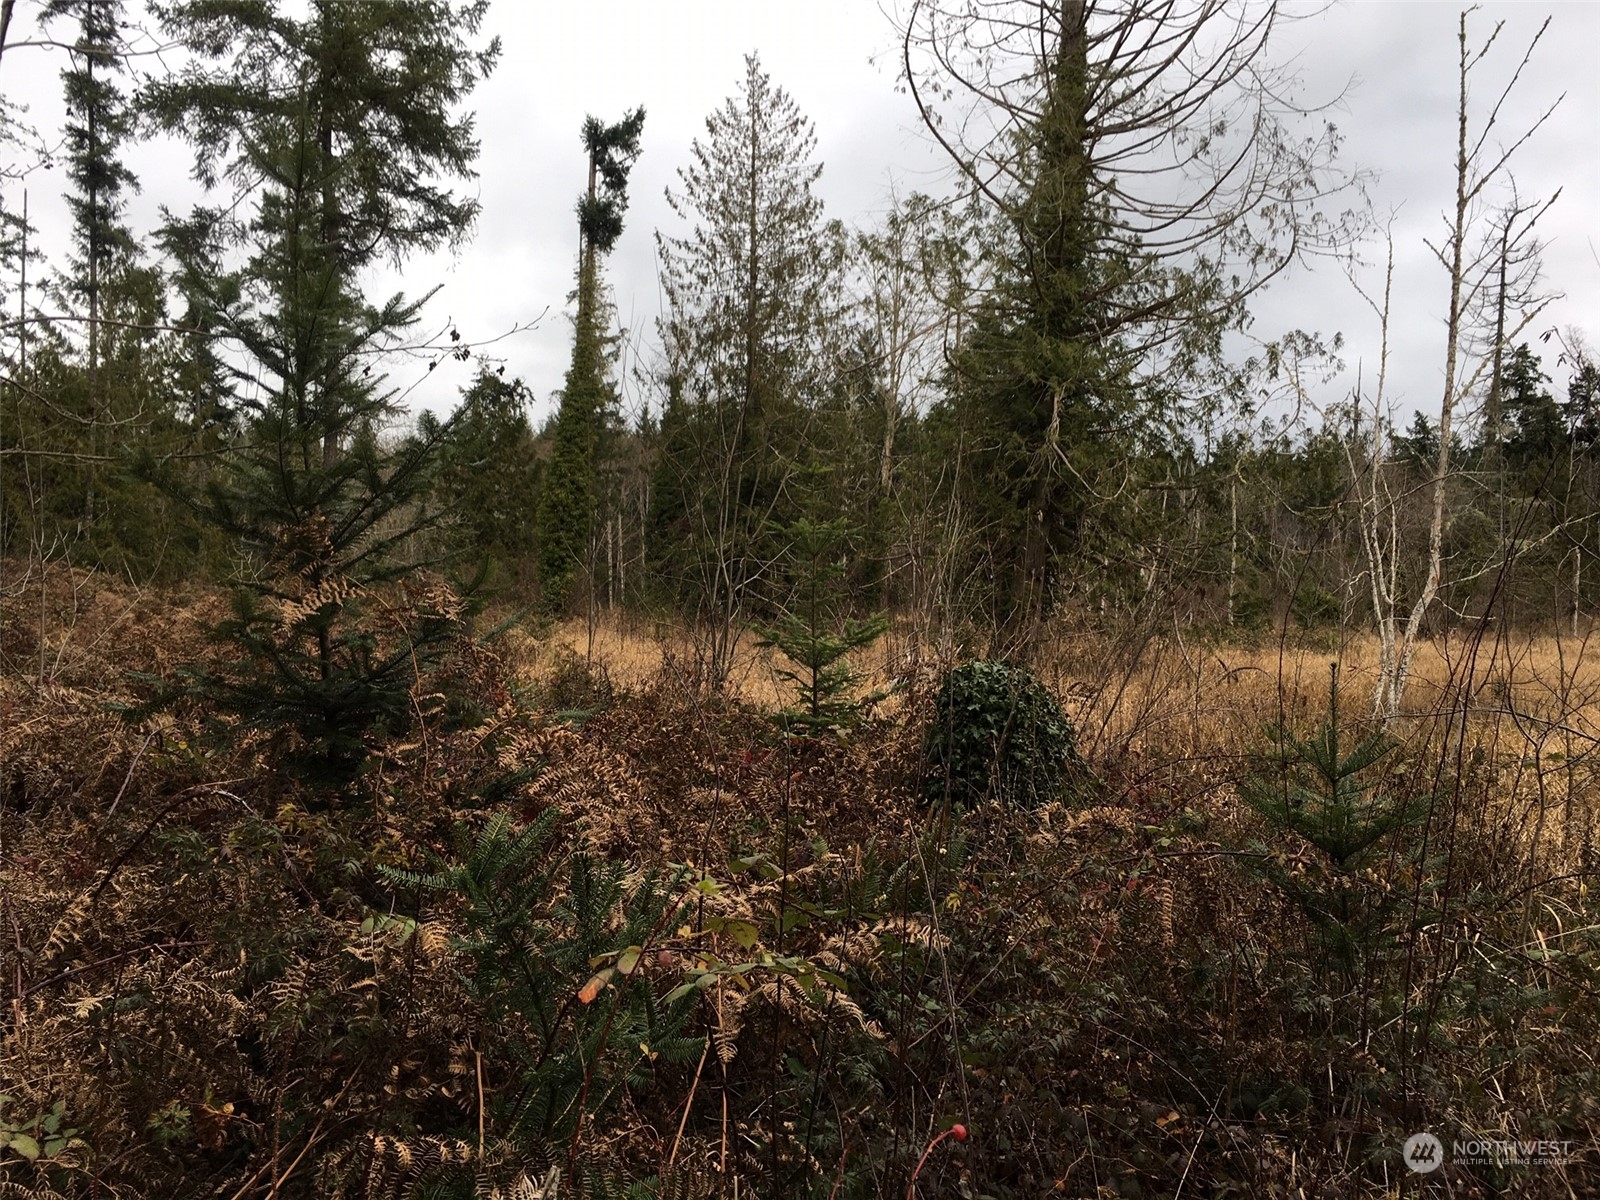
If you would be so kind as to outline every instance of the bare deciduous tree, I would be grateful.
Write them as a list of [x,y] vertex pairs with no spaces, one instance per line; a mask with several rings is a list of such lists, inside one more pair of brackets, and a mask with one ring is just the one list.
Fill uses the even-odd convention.
[[[1533,225],[1554,199],[1533,207],[1522,204],[1512,189],[1510,206],[1490,206],[1496,188],[1509,183],[1509,161],[1551,116],[1559,98],[1507,143],[1496,142],[1506,107],[1549,24],[1548,19],[1528,42],[1514,71],[1499,90],[1479,129],[1472,128],[1471,85],[1503,30],[1501,21],[1475,50],[1468,38],[1468,9],[1459,17],[1453,205],[1445,216],[1445,237],[1427,245],[1447,273],[1449,294],[1445,317],[1444,377],[1437,426],[1438,445],[1426,487],[1428,530],[1424,573],[1414,595],[1405,597],[1401,569],[1404,555],[1398,524],[1404,498],[1393,493],[1384,472],[1388,398],[1385,394],[1393,257],[1391,242],[1382,301],[1360,292],[1379,317],[1383,340],[1377,391],[1371,402],[1370,438],[1364,468],[1351,461],[1357,480],[1360,525],[1380,646],[1380,670],[1374,698],[1374,714],[1387,718],[1398,716],[1427,618],[1444,581],[1453,444],[1465,402],[1489,377],[1492,391],[1501,349],[1527,328],[1552,298],[1538,295],[1525,280],[1538,252],[1532,240]],[[1487,308],[1496,314],[1488,351],[1471,354],[1472,315]],[[1514,273],[1525,281],[1514,293],[1508,285]]]

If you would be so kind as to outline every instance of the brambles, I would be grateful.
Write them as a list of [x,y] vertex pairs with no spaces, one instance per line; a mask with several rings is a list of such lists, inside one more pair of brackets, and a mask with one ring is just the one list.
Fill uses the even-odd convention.
[[936,696],[934,718],[926,733],[925,748],[928,770],[924,785],[924,799],[931,804],[947,803],[955,808],[972,807],[990,798],[1029,809],[1060,797],[1071,769],[1079,765],[1073,729],[1055,699],[1030,671],[1003,663],[979,661],[958,666],[947,673]]

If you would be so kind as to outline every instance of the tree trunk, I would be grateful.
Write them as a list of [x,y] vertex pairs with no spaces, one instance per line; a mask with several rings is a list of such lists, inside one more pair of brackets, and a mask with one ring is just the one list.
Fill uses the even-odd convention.
[[0,55],[3,55],[5,45],[13,15],[15,0],[0,0]]
[[1231,629],[1235,622],[1235,604],[1238,568],[1237,482],[1237,469],[1234,476],[1230,481],[1230,545],[1226,608],[1226,623]]

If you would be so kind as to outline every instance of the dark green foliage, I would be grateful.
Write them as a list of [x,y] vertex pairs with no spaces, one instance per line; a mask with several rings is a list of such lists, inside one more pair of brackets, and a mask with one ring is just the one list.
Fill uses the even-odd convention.
[[1500,399],[1506,427],[1504,451],[1508,466],[1514,470],[1526,472],[1533,477],[1527,481],[1534,489],[1546,482],[1542,477],[1553,461],[1567,446],[1568,432],[1561,408],[1545,386],[1550,380],[1542,371],[1537,357],[1524,342],[1509,353],[1502,370]]
[[1080,766],[1073,730],[1055,698],[1029,670],[999,662],[978,661],[948,671],[936,695],[934,717],[925,734],[924,749],[928,769],[923,791],[924,802],[967,809],[992,799],[1029,809],[1059,798],[1072,770]]
[[[150,80],[140,94],[143,110],[155,124],[195,147],[195,176],[210,190],[227,180],[247,194],[262,184],[262,155],[295,127],[318,159],[299,218],[317,255],[339,275],[338,288],[353,289],[352,272],[385,257],[398,264],[408,252],[461,242],[477,219],[478,199],[453,195],[443,181],[471,179],[478,147],[472,114],[456,111],[499,57],[497,39],[478,49],[470,45],[487,11],[487,0],[386,0],[381,5],[319,0],[293,13],[281,0],[169,0],[151,6],[164,32],[194,55],[183,70]],[[169,250],[180,263],[176,286],[187,304],[182,327],[191,331],[175,384],[195,423],[227,423],[231,416],[231,371],[215,350],[232,335],[229,289],[209,286],[222,271],[233,209],[226,207],[168,227]]]
[[1280,725],[1268,731],[1272,742],[1266,768],[1250,776],[1240,788],[1241,797],[1275,829],[1302,837],[1324,857],[1312,870],[1302,870],[1268,856],[1259,867],[1319,929],[1331,962],[1353,987],[1369,952],[1392,949],[1388,920],[1405,898],[1379,885],[1367,868],[1394,858],[1408,862],[1414,855],[1410,844],[1390,845],[1394,837],[1402,837],[1426,817],[1431,803],[1426,795],[1393,794],[1382,788],[1385,762],[1400,744],[1380,727],[1355,738],[1351,746],[1339,712],[1337,664],[1330,664],[1330,715],[1314,735],[1304,741]]
[[[845,657],[876,642],[890,626],[886,612],[857,619],[847,615],[851,597],[846,572],[860,535],[847,516],[823,520],[816,515],[803,515],[782,526],[781,535],[788,544],[780,563],[789,584],[789,598],[774,623],[762,630],[762,644],[778,649],[795,666],[778,668],[778,676],[795,686],[800,702],[775,716],[783,730],[815,736],[848,728],[861,720],[861,711],[883,698],[883,693],[855,696],[862,676]],[[822,466],[801,474],[794,490],[803,495],[802,508],[819,512],[827,499],[822,487],[831,473]]]
[[589,156],[591,181],[589,189],[578,205],[580,235],[585,245],[600,253],[607,253],[612,249],[621,233],[627,204],[626,184],[629,172],[639,153],[645,112],[642,107],[626,115],[622,121],[608,126],[592,116],[586,117],[581,136]]
[[535,517],[535,541],[544,608],[557,614],[566,607],[575,578],[587,561],[595,505],[594,466],[602,410],[608,405],[612,391],[604,379],[604,353],[601,335],[592,316],[580,308],[572,358],[558,410],[550,460],[541,483]]
[[[531,561],[534,541],[536,462],[533,432],[527,419],[528,390],[520,379],[510,381],[484,369],[464,393],[442,445],[434,495],[442,506],[441,532],[448,540],[448,549],[472,565],[485,561],[514,568]],[[439,426],[430,413],[418,419],[422,436],[427,439]]]
[[233,662],[191,666],[170,693],[210,702],[217,712],[288,735],[287,759],[320,787],[346,789],[361,774],[373,744],[411,723],[415,681],[462,636],[461,609],[443,589],[397,603],[378,621],[373,588],[404,577],[418,565],[416,536],[438,516],[424,505],[449,427],[434,423],[396,445],[385,445],[385,426],[399,410],[373,363],[405,342],[423,304],[396,296],[378,306],[363,297],[357,273],[373,260],[458,241],[470,227],[478,202],[453,196],[438,180],[469,178],[477,149],[470,117],[454,110],[496,60],[498,45],[470,48],[487,4],[429,0],[357,5],[315,0],[302,19],[273,4],[186,0],[154,6],[164,28],[196,55],[186,71],[151,85],[145,99],[153,119],[195,145],[197,176],[210,188],[226,178],[255,191],[254,212],[236,203],[170,221],[163,236],[192,314],[232,348],[226,360],[195,363],[198,386],[222,370],[244,384],[242,437],[213,478],[201,482],[147,453],[144,470],[232,542],[239,556],[235,613],[215,634],[239,653]]
[[858,722],[863,711],[882,697],[882,692],[859,698],[852,694],[864,676],[846,661],[846,656],[875,642],[889,628],[887,616],[879,613],[865,619],[848,619],[828,632],[800,615],[788,613],[778,626],[765,630],[762,644],[776,647],[795,664],[794,668],[778,667],[778,675],[795,686],[800,704],[784,709],[774,717],[785,730],[814,736],[845,729]]
[[67,198],[73,221],[73,242],[78,255],[68,287],[89,311],[98,312],[97,290],[102,279],[118,266],[132,262],[138,245],[123,220],[127,194],[137,190],[137,180],[120,156],[133,134],[134,116],[114,78],[124,71],[122,0],[48,0],[41,17],[45,23],[64,17],[76,17],[78,28],[68,35],[75,46],[74,61],[62,74],[68,118],[64,148],[71,190]]
[[470,46],[488,10],[488,0],[386,0],[380,5],[314,0],[302,16],[278,0],[166,0],[151,5],[164,31],[196,56],[183,72],[152,81],[143,95],[146,109],[157,123],[194,144],[197,177],[209,187],[230,176],[248,185],[263,129],[309,114],[308,137],[327,163],[314,207],[322,246],[342,267],[358,267],[386,255],[397,260],[408,251],[459,243],[476,219],[478,199],[453,195],[439,181],[471,178],[478,149],[473,117],[457,108],[492,69],[500,52],[497,38],[481,48]]
[[[401,605],[379,623],[366,608],[369,588],[405,577],[417,564],[415,536],[438,516],[423,505],[449,425],[435,425],[395,445],[384,445],[383,428],[398,410],[372,365],[375,356],[398,346],[414,324],[423,302],[394,297],[380,307],[365,302],[354,275],[360,256],[328,232],[360,198],[342,191],[353,177],[348,160],[327,148],[328,97],[304,85],[261,111],[240,110],[240,154],[262,186],[254,214],[246,221],[223,209],[203,209],[167,228],[165,243],[179,265],[185,291],[236,349],[226,368],[251,387],[241,439],[213,477],[200,482],[148,454],[144,470],[190,507],[204,524],[230,538],[240,558],[236,581],[245,593],[216,635],[241,653],[235,662],[187,670],[178,694],[209,697],[219,709],[253,724],[292,731],[301,748],[291,755],[319,785],[341,790],[359,775],[372,742],[406,724],[410,689],[422,669],[458,635],[453,599],[433,595],[419,609]],[[396,229],[391,249],[429,242],[425,228]],[[416,197],[387,215],[428,222]],[[426,147],[417,145],[411,163],[427,162]]]
[[1437,462],[1439,442],[1437,429],[1424,413],[1419,410],[1415,413],[1406,433],[1394,435],[1393,443],[1396,456],[1415,467],[1424,470],[1432,469]]
[[9,381],[0,409],[7,469],[14,461],[25,470],[0,469],[0,553],[64,559],[142,578],[182,572],[194,566],[194,528],[153,489],[131,476],[123,453],[131,448],[189,449],[189,440],[169,385],[176,355],[173,337],[158,332],[165,321],[165,280],[143,258],[138,240],[127,223],[127,203],[139,184],[124,159],[135,138],[134,113],[118,81],[125,70],[125,19],[121,0],[51,0],[39,15],[54,37],[73,48],[61,75],[67,115],[60,149],[66,176],[64,198],[71,221],[69,249],[52,273],[31,264],[29,300],[39,311],[17,340],[21,351],[7,368]]
[[1337,669],[1333,669],[1330,716],[1310,739],[1302,740],[1283,727],[1272,728],[1271,773],[1254,775],[1240,792],[1249,804],[1274,824],[1297,833],[1319,849],[1344,872],[1356,869],[1362,857],[1384,836],[1415,821],[1427,798],[1403,802],[1376,791],[1369,776],[1400,744],[1381,728],[1359,737],[1354,746],[1343,746],[1337,695]]
[[46,329],[30,349],[27,387],[8,389],[0,399],[0,423],[7,431],[7,454],[27,458],[27,471],[0,471],[0,536],[6,553],[62,555],[80,566],[96,566],[137,578],[180,576],[196,569],[202,538],[188,513],[131,471],[129,460],[143,453],[192,454],[197,445],[187,421],[163,390],[174,362],[172,340],[154,336],[144,328],[163,319],[161,281],[156,272],[132,265],[125,270],[105,272],[96,290],[99,316],[91,361],[85,321]]
[[823,391],[827,365],[822,351],[832,314],[842,236],[821,223],[822,202],[812,189],[822,169],[812,158],[817,140],[810,122],[750,54],[741,89],[706,119],[707,137],[692,144],[690,163],[678,172],[683,189],[668,191],[668,204],[691,227],[681,236],[656,235],[667,311],[657,325],[665,350],[663,441],[649,518],[664,586],[684,596],[703,632],[701,653],[711,683],[726,682],[745,621],[785,599],[765,587],[782,552],[781,529],[794,514],[786,493],[792,464],[806,461],[804,428]]
[[[321,794],[348,788],[358,780],[372,754],[383,743],[412,728],[417,718],[417,680],[439,669],[467,635],[460,604],[446,588],[414,589],[411,605],[389,605],[382,617],[372,613],[361,592],[336,576],[294,599],[284,595],[264,598],[245,588],[235,592],[232,616],[215,627],[213,637],[233,654],[226,661],[180,667],[169,682],[154,681],[158,705],[188,699],[207,712],[216,736],[223,744],[239,735],[240,726],[280,735],[279,760],[285,771]],[[435,692],[429,703],[471,709],[467,697]],[[295,579],[283,575],[280,586]]]
[[613,248],[622,231],[627,176],[638,154],[645,112],[641,107],[609,127],[590,116],[581,132],[589,157],[589,185],[578,206],[580,251],[573,353],[558,411],[551,460],[540,491],[535,524],[541,587],[546,609],[559,612],[567,603],[575,576],[589,559],[589,542],[596,509],[596,458],[601,427],[613,398],[606,374],[605,338],[601,326],[603,306],[600,291],[599,258]]
[[1339,597],[1314,583],[1309,581],[1300,586],[1293,597],[1292,613],[1297,623],[1303,628],[1313,629],[1338,623],[1341,613]]
[[318,238],[322,171],[334,169],[318,157],[304,118],[275,133],[257,160],[269,186],[244,237],[254,256],[237,272],[220,271],[212,254],[218,229],[205,214],[169,232],[168,241],[195,289],[209,294],[219,322],[249,358],[235,372],[268,385],[245,408],[244,441],[204,485],[147,455],[144,469],[212,528],[227,536],[243,558],[236,614],[215,632],[243,656],[222,670],[198,667],[188,672],[181,691],[193,696],[207,691],[220,708],[255,724],[284,724],[304,738],[309,772],[331,787],[349,784],[361,767],[363,739],[394,728],[419,664],[432,658],[432,642],[454,635],[428,615],[396,641],[391,623],[383,643],[363,615],[362,589],[401,577],[411,569],[410,540],[432,517],[415,503],[429,487],[445,425],[386,449],[378,433],[393,408],[365,362],[413,324],[420,305],[397,297],[377,310],[355,295],[346,269]]
[[1120,489],[1109,480],[1128,463],[1136,399],[1129,382],[1127,349],[1105,331],[1117,324],[1110,301],[1126,283],[1127,266],[1115,245],[1103,203],[1097,201],[1086,122],[1092,87],[1085,13],[1081,7],[1060,17],[1059,42],[1048,49],[1038,121],[1027,135],[1036,142],[1018,157],[1016,194],[1009,196],[1005,227],[995,241],[998,285],[979,316],[958,365],[961,401],[978,436],[973,494],[989,518],[994,537],[986,551],[996,578],[995,611],[1002,624],[1015,628],[1048,612],[1062,557],[1070,545],[1083,549],[1098,538],[1091,532],[1095,495]]
[[1578,354],[1575,359],[1568,387],[1568,399],[1563,405],[1563,414],[1572,433],[1573,442],[1586,449],[1593,449],[1600,440],[1600,365],[1585,354]]
[[581,852],[569,857],[550,844],[555,810],[520,830],[505,813],[495,815],[475,834],[460,828],[453,859],[430,874],[386,870],[392,883],[434,897],[453,896],[466,904],[462,919],[466,934],[458,946],[475,965],[468,984],[482,1023],[486,1054],[496,1074],[496,1128],[528,1154],[562,1155],[581,1121],[601,1119],[624,1092],[646,1089],[660,1069],[695,1061],[704,1043],[683,1033],[692,998],[659,1000],[643,958],[651,944],[673,933],[687,910],[673,895],[682,879],[663,880],[653,873],[630,886],[625,862],[601,862]]

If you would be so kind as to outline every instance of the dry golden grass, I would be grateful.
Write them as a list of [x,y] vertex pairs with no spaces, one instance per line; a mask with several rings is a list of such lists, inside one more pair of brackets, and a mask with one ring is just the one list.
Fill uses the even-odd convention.
[[[1230,786],[1264,743],[1264,729],[1277,723],[1305,733],[1326,719],[1330,663],[1338,662],[1342,721],[1369,717],[1379,666],[1378,641],[1366,633],[1249,645],[1201,640],[1178,630],[1122,639],[1063,629],[1048,641],[1036,664],[1041,677],[1062,697],[1088,757],[1187,795]],[[1451,778],[1467,776],[1481,794],[1474,820],[1493,823],[1509,846],[1536,846],[1549,865],[1575,864],[1595,839],[1600,802],[1600,637],[1593,628],[1571,632],[1454,631],[1419,647],[1404,717],[1393,725],[1420,780],[1431,763],[1457,758]],[[130,669],[160,672],[205,651],[202,627],[225,611],[222,595],[208,588],[136,590],[94,573],[52,571],[41,601],[36,578],[8,570],[9,589],[0,599],[0,656],[8,694],[43,679],[75,690],[121,692]],[[523,626],[509,630],[501,650],[518,678],[536,684],[576,665],[622,689],[642,689],[659,682],[677,692],[692,675],[698,648],[690,630],[664,623],[610,615],[593,625],[575,619],[536,634]],[[770,712],[793,699],[774,655],[749,634],[741,642],[728,688],[731,699]],[[858,660],[870,687],[929,680],[941,664],[937,656],[896,629]],[[897,695],[878,710],[891,716],[904,701]],[[1474,757],[1490,765],[1463,772]]]
[[[1352,718],[1369,714],[1379,672],[1379,645],[1375,636],[1360,632],[1329,644],[1194,644],[1179,636],[1146,639],[1131,647],[1085,636],[1063,636],[1049,643],[1037,662],[1040,675],[1068,704],[1089,719],[1089,731],[1106,738],[1187,718],[1206,740],[1259,731],[1261,722],[1326,713],[1330,662],[1340,664],[1340,703]],[[1476,640],[1460,631],[1418,647],[1405,717],[1412,723],[1429,721],[1466,699],[1474,713],[1565,724],[1571,736],[1600,740],[1600,639],[1591,631],[1579,636],[1510,634]],[[532,682],[577,659],[623,688],[643,687],[675,664],[694,660],[695,641],[681,628],[610,616],[592,626],[579,619],[560,623],[542,637],[517,628],[507,636],[512,661],[524,678]],[[730,682],[730,696],[757,708],[775,707],[789,700],[775,654],[749,636],[742,641]],[[860,664],[872,688],[906,679],[914,662],[928,663],[902,635],[891,634],[862,656]]]
[[[1550,869],[1576,868],[1600,831],[1600,644],[1591,630],[1575,635],[1495,633],[1480,637],[1457,631],[1418,647],[1405,714],[1390,729],[1401,740],[1411,788],[1432,788],[1434,777],[1450,777],[1454,806],[1476,825],[1492,827],[1507,848],[1535,849]],[[1267,727],[1280,724],[1307,734],[1327,718],[1331,663],[1338,662],[1341,724],[1370,719],[1380,659],[1377,638],[1365,632],[1335,639],[1249,645],[1195,641],[1179,633],[1121,642],[1098,635],[1061,633],[1038,655],[1037,671],[1062,699],[1091,761],[1118,764],[1122,775],[1196,797],[1231,786],[1265,744]],[[639,689],[694,661],[695,643],[684,630],[623,619],[606,619],[595,625],[569,620],[540,637],[514,632],[510,657],[520,677],[535,683],[576,662],[619,687]],[[729,696],[758,709],[773,710],[791,699],[774,656],[751,636],[740,647]],[[864,654],[859,664],[873,687],[931,676],[934,665],[897,631]],[[891,714],[901,701],[896,696],[880,710]]]
[[[640,688],[674,670],[686,670],[696,657],[695,640],[684,630],[659,622],[649,623],[619,615],[609,616],[592,626],[580,618],[562,622],[540,637],[520,628],[509,631],[507,647],[514,668],[524,680],[534,683],[576,660],[621,688]],[[788,700],[771,651],[760,648],[754,634],[742,639],[729,682],[729,697],[759,708],[778,708]]]

